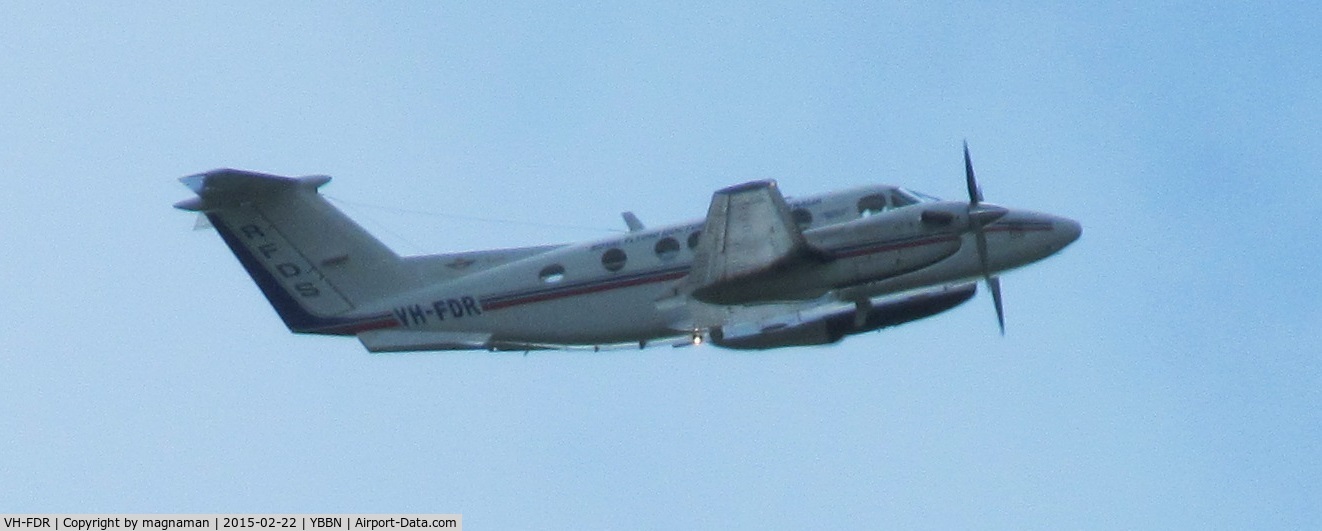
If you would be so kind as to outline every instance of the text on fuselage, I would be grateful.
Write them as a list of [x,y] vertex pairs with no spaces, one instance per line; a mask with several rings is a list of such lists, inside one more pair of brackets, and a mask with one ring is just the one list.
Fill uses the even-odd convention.
[[405,326],[420,326],[428,324],[432,320],[439,322],[447,320],[482,315],[482,308],[477,299],[471,296],[463,296],[456,298],[450,298],[433,301],[430,305],[418,304],[396,307],[393,312],[398,321]]

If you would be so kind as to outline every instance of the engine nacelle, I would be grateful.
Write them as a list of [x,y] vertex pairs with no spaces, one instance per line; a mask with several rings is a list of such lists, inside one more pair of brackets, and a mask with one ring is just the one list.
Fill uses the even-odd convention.
[[718,346],[732,349],[759,350],[790,346],[801,346],[831,344],[839,340],[845,335],[831,329],[827,319],[818,319],[791,325],[779,324],[763,328],[759,331],[746,332],[740,331],[728,332],[721,327],[713,328],[710,332],[711,341]]
[[712,329],[710,335],[712,342],[719,346],[732,349],[759,350],[791,346],[825,345],[837,342],[845,336],[872,331],[913,321],[941,313],[967,301],[976,293],[976,283],[970,283],[939,291],[922,293],[899,300],[877,304],[865,310],[867,314],[860,320],[857,314],[858,310],[846,309],[812,320],[794,324],[777,324],[747,333],[732,333],[720,327]]

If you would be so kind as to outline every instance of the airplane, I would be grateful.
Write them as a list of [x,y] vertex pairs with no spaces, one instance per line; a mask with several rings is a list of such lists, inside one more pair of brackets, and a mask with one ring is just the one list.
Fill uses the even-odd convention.
[[318,175],[293,178],[221,168],[179,179],[197,195],[173,205],[200,214],[213,226],[292,333],[355,336],[369,352],[478,350],[516,351],[694,345],[706,342],[730,349],[757,350],[838,343],[844,337],[887,328],[945,312],[973,298],[980,280],[989,289],[1002,336],[1005,329],[999,274],[1053,256],[1081,236],[1081,224],[1064,217],[984,203],[965,142],[964,157],[968,201],[946,201],[898,186],[872,185],[787,200],[774,180],[751,181],[714,192],[705,219],[649,229],[632,213],[623,213],[629,232],[590,242],[400,257],[326,200],[317,190],[332,178]]

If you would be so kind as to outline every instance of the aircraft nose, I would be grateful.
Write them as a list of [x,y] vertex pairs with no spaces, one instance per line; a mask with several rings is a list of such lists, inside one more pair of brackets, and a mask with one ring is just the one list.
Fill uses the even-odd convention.
[[1081,236],[1082,229],[1080,223],[1072,219],[1061,217],[1055,217],[1052,221],[1052,231],[1058,235],[1058,244],[1059,248],[1063,248],[1075,241]]

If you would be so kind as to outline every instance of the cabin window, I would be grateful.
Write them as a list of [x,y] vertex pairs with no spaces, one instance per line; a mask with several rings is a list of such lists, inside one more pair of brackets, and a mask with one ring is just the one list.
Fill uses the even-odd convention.
[[867,217],[882,212],[886,207],[886,196],[881,194],[871,194],[859,199],[857,206],[858,212],[860,217]]
[[627,256],[625,252],[618,248],[611,248],[602,254],[601,260],[603,267],[609,271],[614,272],[621,270],[625,265],[627,261]]
[[797,208],[792,211],[792,217],[797,226],[800,231],[808,229],[811,226],[813,219],[812,213],[808,210],[803,208]]
[[701,230],[691,233],[687,239],[687,245],[690,250],[695,249],[699,242],[701,234]]
[[657,257],[664,261],[668,261],[674,259],[678,254],[681,248],[679,242],[672,237],[667,237],[658,241],[654,248]]
[[539,274],[539,278],[545,283],[556,283],[562,281],[565,276],[565,267],[559,264],[552,264],[542,269]]

